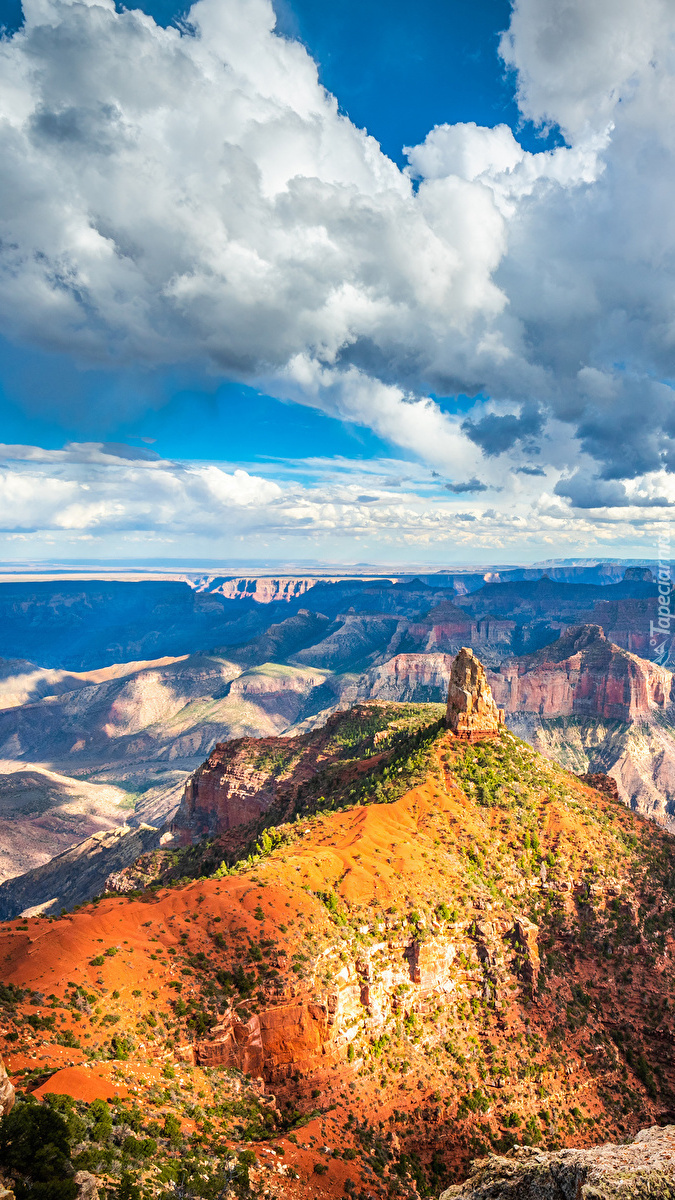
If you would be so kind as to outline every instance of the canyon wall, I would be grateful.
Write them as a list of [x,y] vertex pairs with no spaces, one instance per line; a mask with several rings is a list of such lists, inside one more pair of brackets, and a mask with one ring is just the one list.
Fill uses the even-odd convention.
[[497,703],[508,713],[525,712],[547,717],[578,715],[630,722],[668,708],[671,698],[672,672],[640,658],[611,643],[597,624],[571,627],[560,639],[533,655],[525,655],[502,662],[498,671],[490,673],[490,680]]

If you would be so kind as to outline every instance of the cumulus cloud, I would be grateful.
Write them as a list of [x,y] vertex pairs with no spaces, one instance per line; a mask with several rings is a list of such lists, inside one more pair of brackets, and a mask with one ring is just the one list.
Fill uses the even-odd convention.
[[228,514],[243,527],[254,525],[262,513],[277,504],[284,494],[279,484],[239,469],[228,472],[212,464],[187,466],[158,459],[144,460],[106,453],[105,444],[71,444],[62,451],[40,451],[30,456],[30,447],[0,447],[0,463],[5,459],[4,469],[0,466],[0,532],[47,530],[86,530],[96,532],[131,530],[214,531]]
[[663,66],[672,52],[673,12],[669,0],[642,0],[638,6],[630,0],[558,0],[554,6],[538,0],[516,0],[509,29],[502,38],[502,53],[506,63],[518,72],[518,97],[522,111],[533,121],[558,124],[570,138],[591,128],[602,128],[615,118],[617,104],[632,100],[654,69]]
[[[271,0],[198,0],[183,28],[160,29],[145,13],[116,9],[113,0],[25,0],[25,26],[0,46],[0,146],[6,183],[0,207],[0,319],[19,341],[75,353],[83,363],[152,367],[170,363],[194,364],[371,428],[454,480],[477,479],[503,457],[524,485],[531,453],[567,469],[557,503],[588,497],[648,496],[646,477],[675,467],[673,272],[675,257],[675,135],[673,131],[675,10],[669,0],[516,0],[501,54],[515,75],[521,112],[538,125],[560,127],[567,143],[541,153],[524,152],[510,128],[437,125],[419,146],[408,148],[409,169],[401,172],[363,130],[356,129],[318,82],[316,66],[302,45],[277,34]],[[467,418],[438,405],[428,394],[483,396]],[[552,421],[570,428],[567,462],[553,448]],[[579,455],[592,461],[581,482],[570,483]],[[102,458],[132,458],[129,449],[98,447]],[[198,484],[211,496],[216,477]],[[146,480],[147,455],[135,464]],[[97,515],[85,506],[73,520]]]
[[571,476],[559,480],[553,489],[555,494],[569,499],[574,507],[585,509],[620,508],[667,508],[675,506],[675,485],[664,475],[643,478],[640,487],[617,480],[605,480],[589,474],[586,470],[581,469]]

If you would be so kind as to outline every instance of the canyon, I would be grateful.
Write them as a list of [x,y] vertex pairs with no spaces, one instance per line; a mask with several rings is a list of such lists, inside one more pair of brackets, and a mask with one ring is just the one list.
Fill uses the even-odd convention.
[[[656,601],[656,587],[647,568],[551,567],[550,572],[504,571],[427,575],[422,578],[201,577],[190,582],[14,584],[0,586],[1,648],[14,654],[0,664],[0,754],[5,762],[0,812],[6,835],[1,871],[5,880],[39,866],[101,830],[152,825],[159,833],[175,812],[184,783],[216,743],[239,737],[290,736],[321,726],[331,713],[368,699],[437,703],[446,697],[451,659],[466,644],[488,666],[498,700],[518,734],[578,772],[611,771],[626,802],[669,823],[675,791],[668,669],[621,653],[627,645],[648,653],[649,616]],[[565,640],[579,613],[589,618],[600,612],[608,627],[595,620],[606,637],[584,651],[580,683],[575,650]],[[144,651],[151,646],[163,656],[111,663],[112,654]],[[21,788],[35,803],[24,819],[12,806]],[[41,665],[22,655],[29,647],[42,653]],[[596,681],[608,671],[606,688]]]

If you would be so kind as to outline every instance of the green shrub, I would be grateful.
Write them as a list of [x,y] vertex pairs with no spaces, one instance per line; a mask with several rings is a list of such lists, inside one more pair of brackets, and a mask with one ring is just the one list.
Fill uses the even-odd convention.
[[[124,1171],[121,1175],[119,1184],[112,1194],[115,1200],[141,1200],[141,1188],[134,1182],[133,1177],[128,1171]],[[108,1196],[112,1195],[109,1191]]]
[[112,1119],[109,1106],[104,1100],[98,1099],[93,1101],[89,1108],[89,1115],[93,1118],[94,1122],[91,1132],[92,1140],[105,1144],[109,1142],[112,1135]]
[[181,1124],[178,1118],[174,1115],[170,1113],[165,1115],[162,1133],[165,1138],[168,1138],[172,1145],[177,1145],[181,1138]]
[[0,1160],[5,1170],[11,1173],[15,1180],[15,1193],[18,1200],[74,1200],[78,1189],[72,1178],[70,1147],[67,1123],[61,1115],[49,1106],[19,1102],[0,1122]]

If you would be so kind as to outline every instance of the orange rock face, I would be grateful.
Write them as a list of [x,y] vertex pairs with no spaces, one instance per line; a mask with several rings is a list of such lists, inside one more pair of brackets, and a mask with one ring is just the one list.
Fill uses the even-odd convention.
[[453,662],[447,700],[447,725],[458,736],[472,741],[499,733],[504,723],[504,715],[495,702],[483,667],[470,648],[463,647]]
[[310,1071],[321,1065],[321,1056],[329,1053],[329,1022],[328,1009],[325,1003],[296,1003],[276,1006],[253,1016],[246,1022],[240,1021],[231,1009],[208,1039],[197,1043],[195,1050],[196,1061],[202,1066],[219,1066],[238,1069],[254,1077],[263,1077],[269,1082],[279,1082],[297,1070]]

